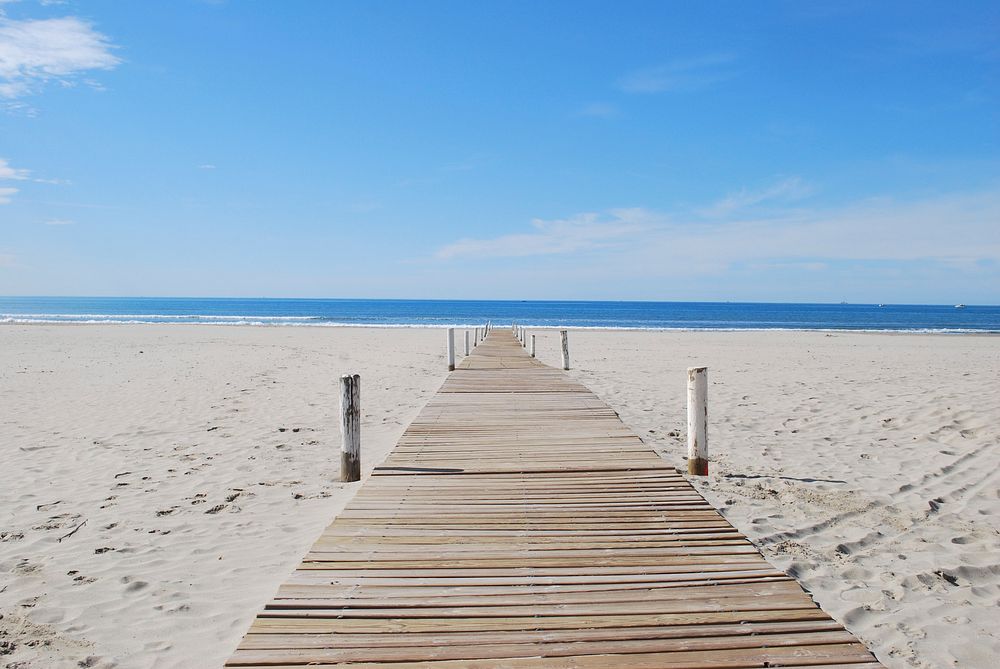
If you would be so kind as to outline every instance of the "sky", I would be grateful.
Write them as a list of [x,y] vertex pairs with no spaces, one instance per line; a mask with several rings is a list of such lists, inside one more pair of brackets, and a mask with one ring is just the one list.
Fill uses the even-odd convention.
[[1000,304],[1000,5],[994,2],[535,2],[155,0],[0,0],[0,295],[26,295],[677,300]]

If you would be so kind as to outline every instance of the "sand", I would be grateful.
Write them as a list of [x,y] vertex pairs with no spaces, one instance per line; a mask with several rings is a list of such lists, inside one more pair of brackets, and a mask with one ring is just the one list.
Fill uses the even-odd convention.
[[[380,460],[445,377],[441,330],[190,326],[5,326],[0,334],[0,667],[220,667],[256,613],[358,486],[338,483],[337,378],[343,372],[361,373],[365,471]],[[571,333],[573,375],[591,387],[669,462],[683,466],[686,366],[709,365],[711,477],[696,484],[776,565],[795,575],[823,607],[864,640],[888,667],[995,667],[1000,646],[1000,337],[798,333],[666,333],[589,331]],[[536,330],[542,361],[558,364],[556,333]]]

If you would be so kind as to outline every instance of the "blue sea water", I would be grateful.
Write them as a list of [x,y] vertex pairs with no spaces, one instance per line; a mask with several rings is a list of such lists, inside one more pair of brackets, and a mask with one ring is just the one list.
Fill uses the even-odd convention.
[[800,330],[909,331],[963,333],[985,332],[1000,333],[1000,306],[908,305],[675,302],[524,301],[404,300],[227,298],[0,297],[0,323],[181,323],[294,326],[475,326],[491,319],[495,325],[515,321],[526,326],[545,327],[704,330],[786,329]]

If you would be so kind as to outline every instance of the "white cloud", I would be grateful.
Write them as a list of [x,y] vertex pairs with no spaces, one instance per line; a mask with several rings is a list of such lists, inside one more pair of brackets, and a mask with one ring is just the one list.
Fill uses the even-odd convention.
[[438,251],[437,256],[443,259],[465,256],[484,257],[515,257],[575,253],[610,247],[642,231],[645,227],[645,211],[638,209],[612,211],[606,214],[590,213],[581,213],[566,219],[550,220],[534,219],[531,223],[535,231],[526,233],[514,234],[484,240],[464,239],[448,245]]
[[[666,213],[639,208],[580,214],[558,221],[532,221],[533,231],[487,239],[464,239],[441,248],[437,254],[440,259],[569,255],[589,251],[599,255],[597,267],[624,275],[661,276],[721,273],[740,265],[757,269],[782,266],[819,272],[827,268],[827,263],[849,261],[929,261],[970,268],[982,262],[1000,263],[1000,188],[991,190],[904,201],[886,198],[868,199],[835,207],[805,209],[790,207],[749,215],[735,207],[713,218],[699,214],[700,210]],[[746,201],[762,201],[747,195]]]
[[16,99],[38,92],[46,83],[54,81],[66,85],[74,85],[81,74],[88,71],[112,69],[122,61],[111,52],[114,48],[106,36],[94,30],[91,24],[76,17],[33,20],[14,20],[0,16],[0,98]]
[[57,226],[74,225],[76,221],[65,219],[50,219],[43,224],[51,226]]
[[609,103],[595,102],[583,106],[578,112],[578,116],[584,116],[600,118],[612,118],[619,115],[619,110],[617,106]]
[[[12,167],[6,159],[0,158],[0,181],[11,181],[9,180],[22,181],[29,178],[29,171]],[[18,188],[6,186],[0,188],[0,205],[11,203],[12,196],[19,192]]]
[[770,202],[788,202],[802,199],[812,194],[815,189],[799,177],[788,177],[762,189],[750,189],[744,188],[727,196],[703,209],[699,213],[712,217],[725,216],[730,215],[739,210]]
[[198,169],[203,170],[214,170],[217,168],[216,165],[212,164],[202,164],[198,166]]
[[0,180],[23,180],[28,179],[29,171],[24,169],[19,169],[11,167],[6,159],[0,157]]
[[622,78],[618,84],[622,91],[630,93],[652,93],[696,90],[731,77],[733,73],[732,66],[736,59],[732,54],[719,53],[684,59],[677,59],[668,63],[635,71]]

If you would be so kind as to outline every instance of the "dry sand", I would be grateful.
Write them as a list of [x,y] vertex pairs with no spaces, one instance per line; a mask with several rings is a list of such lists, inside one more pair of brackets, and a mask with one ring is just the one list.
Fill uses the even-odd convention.
[[[253,617],[357,486],[337,483],[337,376],[348,371],[363,374],[365,469],[379,461],[445,377],[441,330],[180,326],[7,326],[0,331],[0,667],[220,667]],[[794,573],[820,604],[865,640],[888,667],[996,667],[1000,650],[1000,337],[797,333],[572,332],[573,375],[591,387],[671,463],[683,465],[685,367],[700,363],[710,367],[710,477],[698,487],[780,567]],[[537,330],[540,358],[558,363],[555,332]]]

